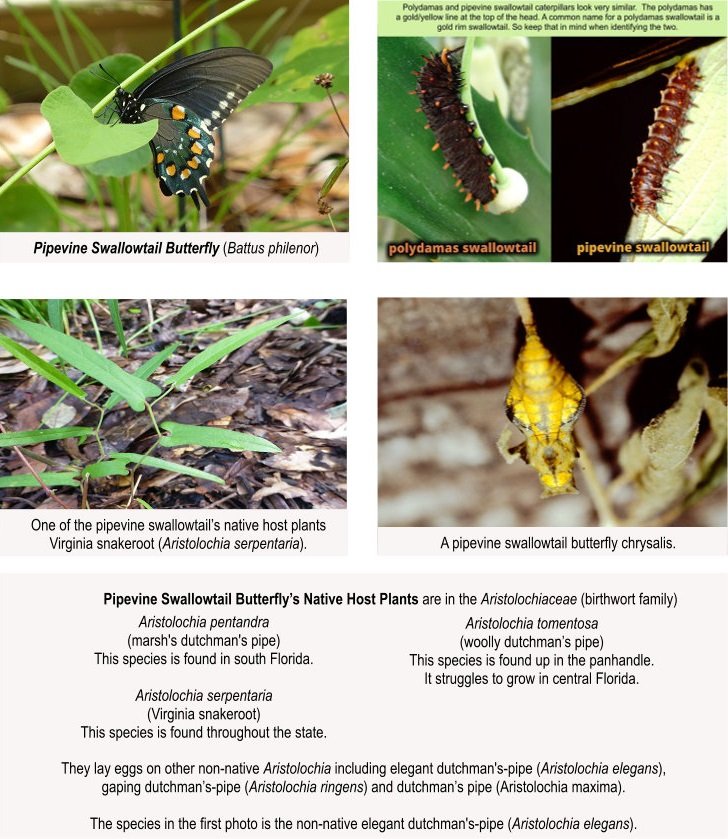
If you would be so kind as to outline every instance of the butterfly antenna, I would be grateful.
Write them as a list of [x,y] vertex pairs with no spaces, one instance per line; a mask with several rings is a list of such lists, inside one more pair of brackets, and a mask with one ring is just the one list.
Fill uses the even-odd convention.
[[[104,67],[100,62],[99,67],[103,72],[107,78],[114,82],[118,87],[122,83],[118,80],[108,71]],[[100,78],[104,78],[96,73],[92,72],[93,74]]]

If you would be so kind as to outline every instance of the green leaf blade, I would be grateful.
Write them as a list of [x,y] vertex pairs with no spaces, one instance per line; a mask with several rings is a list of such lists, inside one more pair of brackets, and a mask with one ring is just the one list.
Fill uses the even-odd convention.
[[18,319],[11,319],[12,323],[35,340],[47,347],[70,364],[108,387],[127,401],[132,409],[138,412],[144,410],[146,399],[158,396],[161,392],[157,385],[136,378],[79,340],[41,324],[37,324]]
[[0,433],[0,448],[6,448],[16,446],[30,446],[45,442],[71,438],[80,438],[82,443],[89,436],[94,434],[94,429],[87,427],[72,426],[67,428],[49,429],[37,429],[28,431]]
[[117,461],[101,461],[96,463],[90,464],[84,467],[82,474],[92,479],[96,479],[114,476],[125,476],[129,474],[128,470],[124,463]]
[[[94,107],[102,99],[116,88],[117,84],[114,79],[125,79],[144,65],[144,60],[135,54],[121,53],[112,55],[107,55],[100,60],[91,63],[74,74],[69,81],[69,88],[90,107]],[[105,74],[100,68],[100,64],[107,73]]]
[[[174,342],[163,350],[156,354],[141,365],[132,375],[136,378],[143,380],[147,380],[175,351],[179,347],[179,342]],[[121,397],[117,394],[111,394],[105,405],[106,410],[110,410],[122,401]]]
[[[118,54],[104,56],[100,61],[92,63],[75,74],[68,83],[71,90],[89,106],[94,106],[116,88],[117,84],[113,79],[125,79],[143,66],[144,62],[140,57],[132,54]],[[144,145],[132,151],[87,164],[85,168],[92,174],[105,177],[126,177],[149,166],[149,149]],[[113,107],[110,105],[96,117],[103,124],[107,124],[114,118]],[[112,79],[108,77],[99,70],[101,65]]]
[[55,329],[60,332],[64,331],[63,315],[64,305],[64,299],[49,299],[47,303],[49,324]]
[[161,428],[170,433],[159,441],[161,445],[167,447],[175,447],[191,445],[213,448],[223,448],[233,451],[248,451],[277,453],[282,450],[273,443],[261,437],[245,433],[208,426],[202,426],[183,424],[169,421],[161,424]]
[[274,69],[269,80],[245,99],[244,107],[263,102],[281,102],[298,103],[320,101],[326,98],[326,91],[313,83],[313,77],[323,73],[330,73],[334,76],[332,94],[348,92],[349,83],[349,5],[343,5],[323,16],[312,25],[301,29],[296,33],[282,55],[273,55]]
[[31,351],[6,336],[0,335],[0,347],[4,348],[15,357],[37,373],[69,394],[85,400],[86,394],[80,387],[61,371],[36,355]]
[[296,315],[288,315],[254,325],[243,330],[236,331],[210,346],[189,361],[174,374],[166,380],[165,387],[179,387],[198,374],[232,352],[258,337],[292,319]]
[[189,467],[159,458],[146,455],[131,453],[111,453],[110,458],[117,460],[125,464],[131,462],[147,467],[161,469],[220,484],[225,484],[224,480],[215,475],[209,474],[203,471]]
[[[7,488],[28,488],[33,487],[37,488],[41,486],[37,479],[31,474],[19,474],[21,475],[0,476],[0,489]],[[67,486],[78,487],[78,473],[53,473],[43,472],[39,473],[43,481],[48,487],[59,486]]]

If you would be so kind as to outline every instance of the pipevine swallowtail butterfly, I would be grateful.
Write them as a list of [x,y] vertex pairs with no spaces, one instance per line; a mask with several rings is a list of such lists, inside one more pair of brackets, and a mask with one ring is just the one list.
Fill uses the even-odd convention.
[[141,123],[155,118],[159,120],[158,131],[150,142],[155,172],[163,195],[190,195],[199,209],[198,195],[207,207],[209,202],[203,182],[208,175],[214,155],[213,131],[220,126],[246,96],[266,80],[272,69],[272,63],[265,58],[239,46],[207,50],[182,58],[155,73],[132,92],[117,87],[114,102],[121,123]]

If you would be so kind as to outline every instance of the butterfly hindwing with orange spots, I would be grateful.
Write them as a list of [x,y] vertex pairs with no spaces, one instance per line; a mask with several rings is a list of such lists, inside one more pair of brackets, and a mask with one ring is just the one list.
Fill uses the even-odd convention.
[[145,111],[150,118],[159,118],[159,129],[152,142],[155,173],[159,180],[161,192],[169,196],[180,193],[191,194],[194,200],[198,194],[205,204],[209,205],[203,181],[208,176],[214,155],[214,141],[212,133],[199,116],[176,104],[171,106],[166,102],[151,100]]
[[163,195],[189,194],[199,208],[198,196],[209,207],[209,201],[203,182],[208,175],[214,156],[213,131],[220,126],[246,96],[266,80],[272,69],[271,63],[265,58],[242,48],[233,47],[213,49],[182,58],[154,74],[131,93],[118,88],[114,99],[121,123],[138,123],[157,118],[159,129],[150,143],[155,171]]

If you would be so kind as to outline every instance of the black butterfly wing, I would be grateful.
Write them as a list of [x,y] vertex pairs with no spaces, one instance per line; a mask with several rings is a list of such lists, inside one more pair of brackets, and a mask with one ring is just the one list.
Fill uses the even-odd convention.
[[180,105],[198,115],[211,130],[217,128],[237,107],[244,98],[266,80],[272,71],[272,63],[266,58],[241,47],[229,47],[209,50],[179,59],[156,73],[140,85],[132,94],[140,103],[149,98],[164,100]]
[[144,113],[147,119],[158,118],[158,130],[150,144],[152,151],[155,174],[159,180],[160,188],[164,195],[189,194],[199,208],[198,195],[207,207],[209,202],[203,182],[208,175],[214,155],[214,140],[212,134],[199,116],[178,104],[171,105],[166,101],[146,99]]
[[245,97],[267,79],[272,69],[271,61],[246,49],[237,47],[213,49],[182,58],[157,72],[130,93],[120,88],[116,94],[116,105],[122,122],[141,122],[156,118],[160,121],[157,133],[150,143],[155,170],[164,195],[190,194],[198,207],[198,195],[209,206],[203,182],[208,173],[214,154],[213,130],[219,127]]

